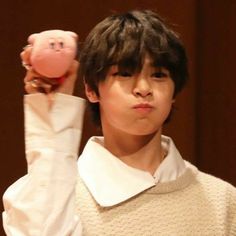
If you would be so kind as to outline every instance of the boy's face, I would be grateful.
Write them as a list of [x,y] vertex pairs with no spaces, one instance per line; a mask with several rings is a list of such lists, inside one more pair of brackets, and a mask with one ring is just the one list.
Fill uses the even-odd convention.
[[93,98],[92,101],[88,95],[90,101],[94,102],[98,101],[100,105],[100,112],[103,131],[110,132],[123,132],[135,135],[148,135],[160,130],[164,122],[168,116],[172,106],[174,90],[174,83],[170,76],[170,74],[168,70],[164,68],[156,68],[152,66],[152,60],[146,55],[142,69],[139,73],[131,73],[127,71],[119,71],[117,66],[113,66],[110,68],[104,81],[100,82],[98,87],[99,93],[99,97]]

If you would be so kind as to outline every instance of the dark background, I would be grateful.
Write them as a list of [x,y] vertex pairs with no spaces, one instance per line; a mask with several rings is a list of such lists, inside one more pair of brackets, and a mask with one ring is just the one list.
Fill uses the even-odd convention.
[[[110,1],[106,0],[70,0],[44,1],[16,0],[1,3],[0,26],[1,39],[0,43],[1,53],[0,62],[1,78],[0,109],[1,113],[0,120],[0,155],[1,159],[0,172],[1,177],[0,188],[0,195],[18,178],[26,173],[26,165],[24,155],[23,113],[22,98],[24,93],[22,80],[25,72],[21,65],[19,54],[26,43],[29,34],[49,29],[61,29],[74,31],[79,34],[81,42],[94,25],[111,13],[135,9],[151,9],[157,12],[169,22],[173,24],[173,28],[179,32],[186,46],[189,58],[189,65],[191,78],[186,88],[177,98],[177,110],[170,124],[165,127],[165,134],[172,136],[184,158],[195,164],[203,171],[210,173],[236,185],[236,84],[236,0],[129,0],[125,1],[119,0]],[[85,125],[82,147],[89,136],[99,133],[89,120],[87,114]],[[83,97],[83,87],[80,80],[76,93]],[[0,231],[0,235],[4,235],[3,231]]]

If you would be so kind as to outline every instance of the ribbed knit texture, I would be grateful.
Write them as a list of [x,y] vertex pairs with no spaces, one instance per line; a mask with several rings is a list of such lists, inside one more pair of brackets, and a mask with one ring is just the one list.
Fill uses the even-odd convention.
[[174,181],[166,183],[158,184],[154,187],[118,205],[111,207],[102,207],[97,204],[87,189],[82,180],[78,177],[77,194],[77,202],[78,212],[81,218],[83,227],[83,236],[107,236],[150,236],[154,235],[183,236],[193,235],[210,236],[236,236],[236,189],[231,185],[215,177],[203,173],[199,171],[192,165],[181,177]]

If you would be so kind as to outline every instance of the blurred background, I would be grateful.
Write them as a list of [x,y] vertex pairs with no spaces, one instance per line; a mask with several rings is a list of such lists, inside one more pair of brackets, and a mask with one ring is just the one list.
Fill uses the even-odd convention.
[[[88,0],[84,1],[78,0],[57,0],[45,1],[15,0],[1,3],[0,26],[0,33],[1,37],[0,44],[1,51],[0,64],[1,75],[0,112],[0,156],[1,160],[0,171],[0,195],[17,179],[26,173],[27,169],[24,155],[23,96],[23,79],[25,71],[21,64],[19,53],[27,42],[27,38],[30,34],[49,29],[61,29],[74,31],[80,35],[80,41],[83,41],[88,33],[96,23],[112,13],[125,11],[133,9],[150,9],[157,12],[172,25],[173,29],[179,33],[186,47],[189,59],[190,80],[182,93],[177,97],[176,110],[171,122],[164,129],[164,133],[173,138],[184,159],[188,160],[194,164],[201,170],[214,175],[236,185],[236,58],[236,0],[129,0],[125,1],[119,0]],[[81,150],[89,136],[99,134],[98,130],[92,125],[87,112],[84,127],[84,132]],[[84,96],[82,81],[79,80],[75,95]],[[4,235],[3,230],[0,228],[0,235]]]

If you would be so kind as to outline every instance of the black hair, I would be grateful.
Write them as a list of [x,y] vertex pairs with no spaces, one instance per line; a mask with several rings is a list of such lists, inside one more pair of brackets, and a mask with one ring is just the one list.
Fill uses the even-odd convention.
[[[123,68],[130,71],[140,71],[142,67],[144,57],[147,53],[153,61],[154,66],[163,67],[169,70],[172,79],[175,85],[174,96],[181,91],[185,84],[188,77],[187,59],[184,46],[176,33],[168,27],[166,23],[155,13],[149,10],[144,10],[140,11],[136,10],[121,14],[115,14],[106,18],[94,27],[86,39],[80,52],[79,60],[80,64],[79,74],[83,78],[85,83],[99,96],[98,87],[98,83],[105,79],[109,68],[113,65],[118,65],[119,70]],[[92,103],[90,104],[94,120],[98,124],[100,124],[99,103]]]

